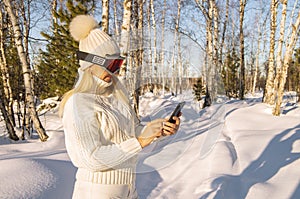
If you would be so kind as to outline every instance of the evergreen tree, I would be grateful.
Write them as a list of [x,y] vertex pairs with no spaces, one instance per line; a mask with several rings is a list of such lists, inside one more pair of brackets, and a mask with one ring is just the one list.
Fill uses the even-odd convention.
[[290,65],[288,69],[288,74],[286,86],[286,90],[293,91],[297,91],[298,101],[300,101],[299,97],[300,95],[300,58],[300,48],[299,48],[295,50],[294,58],[291,61]]
[[94,0],[68,0],[65,7],[61,7],[57,12],[53,12],[58,21],[53,21],[52,29],[52,33],[41,32],[42,36],[46,38],[49,42],[46,47],[46,51],[41,51],[41,58],[39,63],[37,67],[38,71],[36,78],[37,85],[36,90],[40,93],[35,93],[43,98],[54,96],[62,96],[65,92],[69,90],[73,87],[79,65],[76,56],[76,51],[78,48],[78,42],[74,41],[70,34],[69,29],[69,25],[71,21],[76,15],[83,14],[88,14],[92,12],[95,6]]
[[238,74],[239,64],[239,59],[234,49],[233,48],[232,52],[227,54],[227,57],[226,57],[224,66],[222,70],[222,74],[225,90],[227,96],[230,97],[238,97],[239,93],[238,94],[239,88],[239,78]]
[[[9,72],[10,83],[12,88],[13,99],[18,99],[18,101],[22,101],[24,100],[24,96],[21,95],[25,92],[24,87],[24,79],[22,73],[23,73],[22,70],[21,64],[19,59],[15,59],[18,58],[17,50],[13,44],[12,38],[11,41],[5,46],[6,48],[6,58],[8,66]],[[19,97],[21,96],[22,98]]]
[[193,85],[193,94],[195,95],[195,99],[198,101],[202,100],[202,96],[205,95],[206,91],[205,93],[205,85],[203,83],[202,77],[198,79],[196,83],[196,84]]

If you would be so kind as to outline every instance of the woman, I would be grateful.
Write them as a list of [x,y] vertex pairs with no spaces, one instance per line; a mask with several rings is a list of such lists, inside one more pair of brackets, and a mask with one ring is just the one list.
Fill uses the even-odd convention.
[[170,135],[176,133],[180,125],[180,121],[178,117],[174,117],[176,124],[168,123],[165,119],[158,119],[151,122],[144,126],[140,125],[135,114],[130,105],[129,99],[123,86],[115,75],[122,63],[119,47],[109,36],[98,28],[98,24],[93,17],[85,15],[79,15],[73,19],[70,25],[70,31],[75,40],[79,41],[79,51],[77,55],[80,60],[79,77],[74,88],[70,91],[66,93],[61,103],[60,110],[64,127],[67,151],[73,164],[78,167],[74,189],[73,198],[87,199],[102,198],[100,199],[113,198],[138,198],[135,188],[135,174],[136,156],[142,149],[150,144],[154,139],[163,135]]

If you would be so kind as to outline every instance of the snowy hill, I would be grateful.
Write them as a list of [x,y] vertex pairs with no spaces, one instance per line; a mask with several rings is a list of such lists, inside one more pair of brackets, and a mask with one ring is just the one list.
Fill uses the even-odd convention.
[[[300,109],[299,105],[291,103],[284,104],[282,117],[271,116],[271,108],[264,104],[260,103],[260,99],[251,98],[244,101],[234,100],[219,103],[205,109],[201,110],[198,103],[193,101],[191,92],[187,92],[177,97],[168,96],[164,97],[156,97],[150,94],[145,95],[141,100],[141,114],[143,123],[158,117],[167,117],[179,101],[187,101],[183,111],[181,127],[176,135],[157,140],[150,146],[143,149],[139,156],[139,161],[137,167],[137,188],[141,199],[155,199],[159,198],[178,199],[184,198],[195,199],[238,199],[242,198],[255,199],[275,198],[280,199],[300,198]],[[23,198],[62,199],[71,198],[76,170],[69,160],[64,144],[64,136],[61,123],[55,111],[49,111],[40,118],[50,137],[49,141],[42,143],[35,137],[22,142],[12,143],[3,136],[0,137],[0,179],[0,198],[10,199]]]

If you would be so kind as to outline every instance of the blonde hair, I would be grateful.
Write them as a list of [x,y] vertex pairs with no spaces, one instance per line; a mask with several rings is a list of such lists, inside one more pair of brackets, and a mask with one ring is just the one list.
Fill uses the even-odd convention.
[[[59,117],[63,117],[64,108],[66,103],[71,96],[76,93],[88,93],[92,91],[95,86],[95,79],[94,81],[93,76],[91,73],[90,68],[87,68],[87,69],[83,71],[83,75],[81,80],[77,80],[80,81],[77,86],[76,86],[71,90],[65,93],[59,107]],[[127,91],[126,90],[119,80],[115,75],[111,74],[113,83],[114,89],[113,91],[117,98],[121,100],[127,104],[130,107],[130,103]]]

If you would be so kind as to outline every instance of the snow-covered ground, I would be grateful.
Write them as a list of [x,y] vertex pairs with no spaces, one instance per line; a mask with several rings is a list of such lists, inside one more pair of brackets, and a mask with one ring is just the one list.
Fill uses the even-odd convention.
[[[186,101],[181,122],[181,127],[176,135],[157,140],[150,146],[143,149],[139,156],[139,161],[137,167],[137,188],[141,199],[147,198],[152,199],[162,198],[173,199],[206,199],[210,198],[219,199],[265,199],[269,198],[276,199],[300,198],[300,106],[291,101],[282,107],[282,115],[278,117],[272,116],[270,107],[261,103],[261,96],[249,97],[246,101],[232,100],[221,102],[205,109],[201,110],[198,102],[193,101],[192,91],[188,91],[177,97],[168,96],[162,97],[156,97],[150,94],[143,96],[141,100],[141,114],[143,123],[158,117],[167,117],[179,101]],[[47,142],[41,143],[36,135],[25,141],[12,142],[0,133],[0,199],[40,198],[45,199],[71,199],[76,169],[69,160],[64,144],[64,135],[61,123],[55,110],[51,110],[41,115],[41,120],[50,138]]]

